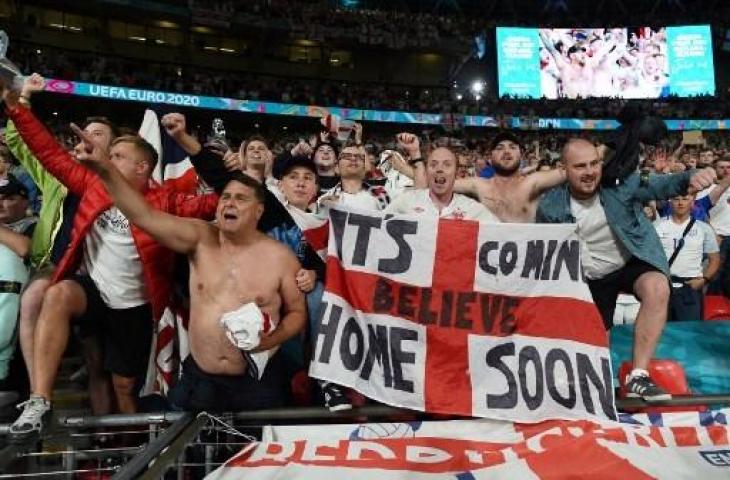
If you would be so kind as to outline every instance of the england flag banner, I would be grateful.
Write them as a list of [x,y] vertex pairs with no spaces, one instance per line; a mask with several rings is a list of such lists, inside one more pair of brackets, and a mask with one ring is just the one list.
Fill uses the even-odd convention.
[[330,211],[326,290],[321,305],[310,376],[352,388],[377,401],[414,410],[534,423],[552,419],[616,419],[608,342],[603,324],[582,276],[579,241],[573,225],[482,224],[464,220],[442,220],[412,216],[396,216],[334,208]]
[[481,419],[434,422],[372,423],[357,425],[309,425],[265,427],[262,441],[249,444],[205,480],[270,479],[368,479],[392,480],[560,479],[589,478],[593,480],[633,479],[727,479],[730,472],[729,428],[725,422],[701,423],[696,420],[675,426],[628,425],[613,421],[559,420],[533,424],[520,424],[498,420]]

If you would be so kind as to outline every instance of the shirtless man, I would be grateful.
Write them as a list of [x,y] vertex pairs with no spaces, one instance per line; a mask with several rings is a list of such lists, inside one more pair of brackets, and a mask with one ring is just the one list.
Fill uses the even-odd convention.
[[608,41],[602,37],[597,36],[592,39],[590,43],[592,58],[595,62],[592,96],[599,97],[613,97],[620,96],[620,92],[616,91],[614,80],[618,69],[617,60],[622,56],[625,51],[625,46],[618,45],[613,37]]
[[552,55],[555,60],[556,65],[561,74],[562,96],[569,98],[588,98],[591,94],[593,90],[594,72],[593,65],[588,63],[588,59],[585,47],[575,44],[568,48],[566,56],[567,60],[556,48],[548,32],[541,29],[539,33],[542,43]]
[[[77,134],[87,142],[87,150],[77,158],[99,174],[117,206],[131,222],[147,232],[165,247],[188,256],[190,267],[190,315],[189,334],[191,355],[184,361],[182,378],[170,394],[170,399],[174,407],[189,410],[228,411],[283,406],[287,397],[285,389],[289,382],[281,367],[280,355],[271,355],[261,377],[251,374],[250,354],[269,351],[302,331],[306,318],[304,298],[296,282],[296,275],[300,268],[299,262],[287,247],[257,230],[257,223],[263,212],[264,194],[261,184],[241,172],[231,173],[231,179],[222,191],[217,208],[215,226],[202,221],[177,217],[151,208],[138,193],[129,186],[116,168],[111,164],[105,151],[92,144],[84,131],[76,130]],[[259,346],[247,352],[240,351],[221,324],[222,315],[252,303],[277,326],[269,333],[261,335]]]
[[611,80],[605,78],[607,72],[602,72],[604,62],[609,52],[615,48],[615,44],[611,42],[606,42],[602,39],[595,39],[596,45],[591,45],[593,55],[589,57],[584,46],[577,44],[572,45],[567,51],[567,59],[558,51],[546,30],[539,30],[542,43],[552,55],[560,72],[563,92],[563,96],[569,98],[587,98],[595,95],[596,74],[599,74],[600,85],[602,86],[601,93],[603,93],[604,87],[610,86]]
[[[491,162],[496,175],[488,179],[476,177],[457,179],[453,191],[475,197],[502,222],[517,223],[529,223],[534,222],[539,196],[545,191],[565,181],[565,173],[559,169],[545,172],[538,172],[525,176],[520,171],[522,149],[516,136],[506,131],[498,134],[492,141]],[[424,163],[421,158],[418,136],[406,133],[398,134],[399,146],[406,152],[413,167],[412,172],[415,176],[417,188],[423,188],[427,185]],[[403,171],[407,176],[409,171]]]

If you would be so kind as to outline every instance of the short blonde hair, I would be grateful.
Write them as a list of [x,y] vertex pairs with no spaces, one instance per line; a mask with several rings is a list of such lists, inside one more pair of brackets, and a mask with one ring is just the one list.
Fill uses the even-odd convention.
[[150,167],[150,170],[153,170],[157,164],[158,156],[157,152],[151,144],[141,137],[137,135],[124,135],[116,138],[112,141],[111,146],[114,146],[120,143],[130,143],[139,151],[144,155],[146,161]]

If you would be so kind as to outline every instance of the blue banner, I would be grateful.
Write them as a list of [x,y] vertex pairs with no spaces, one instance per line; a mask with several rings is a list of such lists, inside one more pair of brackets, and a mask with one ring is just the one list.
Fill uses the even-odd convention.
[[[698,394],[725,394],[730,392],[730,321],[708,321],[704,322],[671,322],[666,325],[654,358],[676,360],[681,364],[685,371],[692,392]],[[619,367],[622,362],[631,360],[634,331],[633,326],[626,325],[612,327],[610,335],[611,362],[614,367],[614,376],[618,374]]]
[[540,82],[539,38],[537,29],[531,28],[497,28],[496,35],[497,47],[499,96],[512,95],[521,97],[538,98],[542,96]]
[[[329,107],[243,100],[220,97],[203,96],[151,90],[51,79],[46,82],[46,91],[64,94],[69,94],[102,99],[165,104],[186,107],[239,111],[248,113],[320,118],[328,114],[333,114],[345,119],[360,121],[431,125],[498,128],[500,124],[495,116],[483,116],[355,109],[340,107]],[[514,129],[529,130],[547,129],[562,130],[612,130],[618,127],[618,122],[610,119],[546,118],[530,118],[508,117],[507,126]],[[730,125],[730,120],[666,120],[669,130],[726,130]]]
[[694,26],[668,27],[667,34],[670,87],[671,94],[679,96],[691,96],[708,94],[715,95],[715,84],[713,66],[712,40],[710,27],[706,25]]

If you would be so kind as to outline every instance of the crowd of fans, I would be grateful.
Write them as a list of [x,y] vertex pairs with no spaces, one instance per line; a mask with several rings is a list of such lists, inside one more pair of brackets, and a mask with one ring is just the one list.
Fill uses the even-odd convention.
[[[0,307],[0,381],[6,377],[19,318],[20,347],[29,375],[31,394],[10,434],[26,440],[40,431],[52,407],[53,388],[62,355],[74,330],[80,335],[88,364],[90,397],[94,414],[138,411],[138,392],[145,378],[154,326],[171,302],[189,306],[189,349],[180,378],[167,393],[168,408],[191,410],[238,410],[288,405],[291,371],[302,366],[320,327],[316,314],[326,275],[323,261],[306,232],[320,224],[333,204],[389,213],[513,223],[576,223],[584,246],[584,273],[607,329],[627,318],[638,328],[633,370],[626,382],[631,395],[654,401],[669,396],[645,372],[666,320],[701,320],[704,290],[727,295],[730,240],[730,153],[725,135],[715,134],[674,136],[660,142],[641,142],[624,131],[611,138],[597,136],[478,131],[459,138],[403,133],[386,138],[355,124],[347,139],[337,138],[336,118],[321,122],[333,131],[291,132],[284,138],[250,137],[233,149],[218,132],[193,132],[184,115],[170,112],[160,120],[167,134],[189,158],[202,184],[152,183],[159,154],[133,130],[121,128],[105,117],[89,117],[82,130],[74,126],[74,146],[59,142],[32,113],[32,96],[43,89],[42,76],[28,76],[19,96],[3,92],[9,118],[0,154]],[[342,387],[320,380],[322,403],[333,411],[351,407]],[[642,308],[636,316],[615,308],[620,292],[633,292]],[[189,258],[187,273],[173,274],[174,251]],[[17,398],[6,383],[4,401],[12,404]]]
[[[546,26],[564,27],[568,26],[597,27],[630,25],[670,25],[676,23],[679,15],[686,24],[701,23],[711,23],[719,28],[727,25],[730,13],[727,5],[709,2],[663,0],[641,5],[631,5],[624,0],[596,6],[580,0],[568,0],[556,2],[549,0],[522,0],[489,4],[479,1],[442,2],[436,0],[429,2],[401,2],[390,5],[386,2],[374,2],[361,1],[350,7],[344,2],[333,0],[294,1],[290,0],[262,0],[216,1],[196,0],[189,3],[191,10],[202,9],[224,12],[230,16],[236,15],[236,19],[256,24],[272,20],[289,20],[293,25],[302,21],[315,24],[314,31],[332,29],[327,32],[335,38],[352,35],[352,31],[342,27],[371,23],[389,33],[395,30],[390,25],[402,20],[430,25],[437,29],[441,37],[457,37],[469,35],[481,29],[493,27],[499,24],[508,24],[516,26],[535,26],[535,13],[540,13],[540,24]],[[712,17],[708,19],[708,8],[713,5]],[[411,26],[400,23],[399,26],[410,30]]]
[[436,47],[448,39],[468,44],[472,33],[478,31],[481,21],[477,18],[460,15],[441,15],[423,12],[375,10],[366,8],[350,9],[334,7],[329,1],[297,2],[282,0],[260,2],[217,2],[217,8],[202,2],[192,2],[192,10],[201,9],[228,12],[235,23],[250,25],[273,24],[278,22],[286,26],[290,36],[322,42],[335,41],[396,49]]

